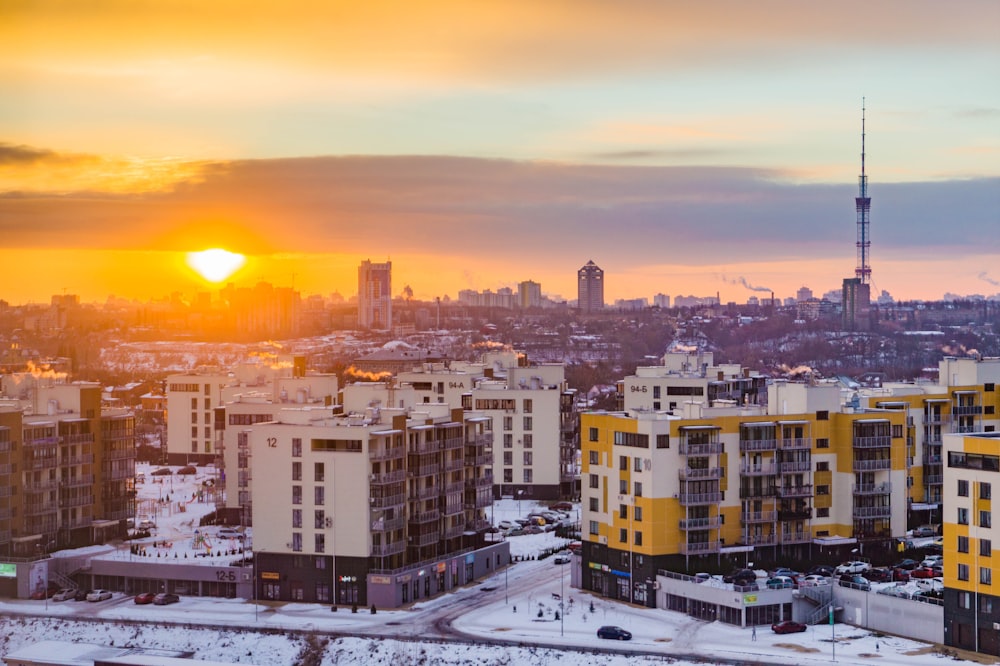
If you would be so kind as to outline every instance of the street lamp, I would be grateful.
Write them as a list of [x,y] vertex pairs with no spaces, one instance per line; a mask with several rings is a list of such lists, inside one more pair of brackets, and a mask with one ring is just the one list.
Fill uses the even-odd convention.
[[525,491],[523,489],[521,490],[517,490],[516,493],[518,504],[518,513],[520,516],[521,512],[521,498]]

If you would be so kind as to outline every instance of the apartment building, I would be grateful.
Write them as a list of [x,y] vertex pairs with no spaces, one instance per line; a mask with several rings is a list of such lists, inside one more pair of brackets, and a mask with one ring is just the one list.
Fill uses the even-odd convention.
[[768,388],[767,407],[752,404],[709,407],[698,401],[678,415],[660,410],[581,414],[582,483],[583,587],[609,597],[653,605],[652,585],[658,569],[683,570],[697,566],[699,558],[732,555],[763,561],[806,558],[811,548],[862,544],[902,534],[906,527],[906,500],[892,489],[905,488],[904,413],[891,411],[869,412],[841,404],[841,388],[835,384],[812,385],[777,382]]
[[236,383],[233,377],[219,369],[206,368],[195,372],[174,374],[166,378],[167,461],[173,465],[202,464],[214,462],[216,458],[214,426],[214,410],[224,403],[223,388]]
[[[103,409],[100,385],[83,383],[67,384],[38,379],[29,375],[4,376],[0,382],[0,491],[0,552],[11,557],[31,558],[58,549],[103,543],[125,534],[126,518],[134,515],[134,500],[131,493],[135,463],[134,418],[124,409]],[[11,592],[0,579],[0,595]]]
[[368,408],[363,412],[332,417],[330,410],[307,407],[281,408],[273,422],[256,424],[239,435],[252,451],[251,465],[255,495],[268,499],[253,503],[254,541],[258,598],[367,606],[394,607],[438,594],[488,575],[510,561],[507,542],[488,542],[485,508],[491,504],[488,448],[493,444],[489,418],[440,405],[430,405],[419,410]]

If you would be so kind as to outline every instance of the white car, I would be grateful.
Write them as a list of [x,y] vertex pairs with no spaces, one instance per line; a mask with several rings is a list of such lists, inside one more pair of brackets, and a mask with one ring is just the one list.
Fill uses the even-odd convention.
[[920,565],[922,567],[928,567],[932,568],[936,566],[940,566],[942,564],[943,558],[941,555],[930,555],[923,560]]
[[829,578],[815,574],[808,575],[801,579],[799,586],[804,587],[827,585],[831,584]]
[[921,591],[930,592],[943,592],[944,589],[943,578],[935,577],[936,578],[922,579],[917,580],[917,586]]
[[568,564],[571,560],[571,556],[567,553],[562,553],[555,556],[554,560],[554,564]]
[[70,600],[74,599],[77,591],[75,588],[62,588],[51,597],[53,601],[61,601]]
[[501,520],[497,525],[498,528],[502,530],[508,530],[513,529],[514,525],[513,521],[507,520]]
[[88,593],[86,599],[89,602],[97,602],[111,599],[113,595],[111,591],[100,589],[95,589]]
[[218,530],[217,534],[218,538],[235,539],[244,539],[244,534],[236,529],[227,527],[223,527]]
[[834,572],[836,575],[849,574],[860,574],[868,570],[872,567],[869,563],[861,561],[850,561],[842,563],[835,568]]

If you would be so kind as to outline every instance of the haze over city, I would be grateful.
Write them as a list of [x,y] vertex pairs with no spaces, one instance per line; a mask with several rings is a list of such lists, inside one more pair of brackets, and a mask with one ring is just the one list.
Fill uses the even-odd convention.
[[989,295],[1000,291],[997,193],[1000,189],[1000,88],[996,84],[1000,6],[990,0],[815,4],[638,2],[326,3],[239,3],[225,0],[201,5],[183,2],[19,3],[4,10],[0,154],[0,257],[7,274],[0,297],[10,302],[43,301],[68,289],[86,301],[116,296],[144,299],[214,288],[186,263],[187,253],[218,247],[247,256],[228,280],[245,287],[262,280],[308,293],[355,293],[359,260],[393,261],[395,292],[409,284],[416,298],[453,297],[461,289],[492,289],[534,279],[546,294],[575,298],[576,270],[590,259],[606,270],[606,300],[668,294],[720,295],[722,301],[743,301],[756,289],[790,297],[801,285],[823,294],[854,274],[857,180],[860,171],[862,97],[866,107],[873,296],[885,289],[897,299],[939,299],[945,292]]

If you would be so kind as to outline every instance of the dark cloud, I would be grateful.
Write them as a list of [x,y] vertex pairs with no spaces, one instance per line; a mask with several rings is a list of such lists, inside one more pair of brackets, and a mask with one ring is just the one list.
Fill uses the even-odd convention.
[[50,150],[35,148],[30,146],[9,144],[0,142],[0,165],[20,165],[33,164],[53,159],[57,157],[57,153]]
[[647,149],[643,150],[626,150],[595,153],[584,156],[587,160],[610,161],[634,161],[672,159],[689,161],[695,159],[729,157],[733,157],[733,151],[729,150],[703,149],[679,149],[675,150],[661,149]]

